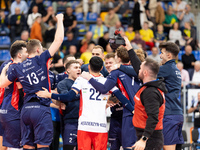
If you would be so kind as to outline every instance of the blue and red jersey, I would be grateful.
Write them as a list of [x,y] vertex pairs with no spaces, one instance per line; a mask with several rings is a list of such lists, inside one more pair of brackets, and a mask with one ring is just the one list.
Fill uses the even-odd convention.
[[39,97],[36,96],[38,95],[34,94],[43,88],[41,87],[44,87],[50,91],[51,89],[49,74],[48,65],[48,61],[51,57],[51,56],[48,50],[45,50],[40,56],[36,56],[32,58],[27,58],[24,62],[16,64],[13,64],[8,70],[8,80],[12,82],[13,82],[17,79],[19,80],[23,87],[25,95],[24,99],[24,103],[26,103],[31,100],[31,99],[36,97],[39,99],[40,103],[40,104],[48,106],[50,105],[51,99],[47,99]]

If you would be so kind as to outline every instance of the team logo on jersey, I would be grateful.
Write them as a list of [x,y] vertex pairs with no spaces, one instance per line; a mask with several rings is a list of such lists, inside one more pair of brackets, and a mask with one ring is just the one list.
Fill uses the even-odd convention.
[[41,81],[45,80],[46,78],[47,77],[43,76],[41,77]]
[[106,96],[105,98],[104,96],[103,100],[107,100]]

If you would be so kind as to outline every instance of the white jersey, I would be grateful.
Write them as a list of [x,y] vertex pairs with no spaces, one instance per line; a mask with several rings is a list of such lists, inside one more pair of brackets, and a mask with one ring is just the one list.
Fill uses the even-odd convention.
[[[80,91],[80,102],[79,115],[79,119],[78,130],[86,131],[91,132],[102,133],[106,133],[107,131],[106,107],[106,105],[108,98],[109,94],[102,94],[95,89],[87,80],[81,77],[78,77],[72,86],[73,89]],[[105,83],[106,79],[107,78],[101,77],[94,77],[94,79],[103,84]],[[114,91],[118,89],[115,87],[111,90],[112,92]]]

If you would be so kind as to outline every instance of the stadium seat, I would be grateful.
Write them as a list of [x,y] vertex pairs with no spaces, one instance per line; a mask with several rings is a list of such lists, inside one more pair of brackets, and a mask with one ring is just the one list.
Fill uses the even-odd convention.
[[78,1],[73,1],[71,2],[72,4],[73,11],[75,9],[77,5],[79,5],[80,2]]
[[99,14],[95,13],[88,12],[87,14],[86,21],[89,22],[96,22],[96,20],[98,16],[98,15]]
[[[198,51],[193,50],[192,53],[195,57],[197,59],[195,60],[200,60],[200,52]],[[185,54],[185,51],[180,51],[178,55],[178,60],[182,60],[182,55]]]
[[74,15],[75,15],[78,22],[83,22],[84,20],[84,18],[83,13],[74,13]]
[[91,31],[93,26],[95,26],[95,24],[90,24],[89,26],[89,30],[87,31]]
[[44,2],[43,0],[43,4],[45,8],[49,8],[47,7],[52,6],[52,1],[45,0]]
[[192,144],[192,146],[193,150],[197,150],[197,146],[199,148],[200,147],[200,143],[198,142],[199,136],[199,130],[200,128],[196,129],[192,128],[190,129],[190,133]]
[[10,38],[9,36],[0,36],[0,49],[9,49],[11,43]]
[[100,16],[103,22],[104,22],[105,18],[105,16],[106,16],[108,12],[101,12]]
[[188,148],[188,150],[190,149],[191,145],[190,143],[187,143],[187,134],[185,130],[182,130],[183,140],[184,138],[184,144],[182,144],[182,149]]
[[86,28],[85,24],[77,24],[77,26],[79,29],[79,35],[85,35],[86,33]]
[[10,53],[10,51],[8,50],[0,50],[0,61],[10,60],[9,59],[11,58]]

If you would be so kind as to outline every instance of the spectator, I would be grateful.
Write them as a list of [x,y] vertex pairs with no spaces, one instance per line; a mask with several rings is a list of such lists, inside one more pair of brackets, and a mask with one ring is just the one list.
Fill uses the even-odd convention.
[[189,22],[185,22],[185,29],[183,31],[183,36],[186,41],[186,44],[192,45],[191,46],[193,50],[197,50],[198,44],[196,37],[197,37],[196,30],[193,28],[191,26]]
[[121,37],[122,36],[124,36],[124,30],[122,26],[121,27],[121,22],[120,21],[116,23],[115,27],[110,27],[109,32],[109,37],[112,38],[114,37],[114,34],[116,30],[120,30]]
[[158,48],[157,47],[153,47],[152,50],[152,55],[149,55],[148,57],[154,60],[160,64],[161,60]]
[[66,34],[67,38],[67,40],[63,41],[62,46],[61,44],[61,48],[62,52],[66,55],[69,54],[69,49],[70,45],[74,45],[77,46],[77,41],[78,40],[74,39],[74,35],[72,31],[68,31]]
[[200,75],[200,61],[196,61],[194,64],[194,69],[187,71],[189,72],[190,80],[191,82],[192,80],[191,87],[192,88],[198,88],[199,90],[200,86],[200,77],[199,79]]
[[98,43],[98,45],[102,46],[105,51],[106,48],[107,43],[108,45],[109,37],[109,33],[107,32],[105,32],[103,36],[104,37],[99,38]]
[[31,29],[32,26],[35,20],[35,19],[37,16],[41,16],[40,12],[39,14],[38,11],[38,7],[36,6],[35,5],[32,9],[32,13],[28,15],[27,23],[30,29]]
[[93,36],[91,31],[88,31],[82,40],[81,39],[80,46],[80,52],[82,53],[86,51],[88,47],[88,44],[91,42],[95,43],[94,42],[93,40],[92,42],[92,36]]
[[52,20],[57,21],[57,19],[56,19],[54,10],[52,6],[50,6],[47,8],[47,12],[42,18],[42,20],[45,24],[46,22],[46,26],[48,24],[49,20],[50,20],[54,19]]
[[139,44],[143,45],[142,46],[142,48],[145,52],[146,50],[146,46],[145,41],[142,40],[140,36],[140,32],[139,31],[135,31],[135,36],[134,40],[131,41],[132,44],[134,44],[134,43],[138,45]]
[[73,15],[73,11],[72,7],[68,7],[67,6],[66,11],[64,14],[64,19],[63,21],[65,29],[65,32],[71,31],[75,34],[74,35],[75,40],[78,36],[78,28],[76,27],[77,23],[76,17],[77,16]]
[[71,7],[72,6],[71,2],[64,0],[54,0],[52,4],[53,8],[56,14],[57,12],[57,8],[60,7],[66,8],[67,7]]
[[162,24],[165,20],[165,12],[162,6],[161,7],[161,2],[159,2],[157,7],[156,10],[155,15],[156,23],[158,24]]
[[38,6],[38,12],[43,16],[47,15],[45,14],[47,13],[45,8],[43,4],[43,0],[35,0],[34,2],[33,0],[29,8],[28,14],[31,14],[32,13],[32,9],[34,6]]
[[141,14],[140,7],[140,2],[139,4],[138,0],[134,0],[135,2],[132,13],[133,25],[134,30],[136,31],[141,29],[140,12]]
[[17,40],[22,40],[28,42],[29,38],[30,40],[29,33],[27,30],[23,30],[25,31],[22,31],[21,36],[14,39],[16,40],[12,41],[15,42]]
[[133,26],[132,25],[128,25],[128,28],[126,32],[125,33],[125,34],[129,40],[130,41],[132,41],[135,37],[135,32],[133,30]]
[[165,28],[165,32],[168,33],[169,33],[169,31],[175,22],[178,22],[178,18],[177,17],[173,12],[173,8],[171,7],[169,7],[167,11],[167,14],[165,16],[165,22],[164,20],[163,24]]
[[14,40],[16,36],[20,36],[21,32],[26,29],[26,20],[24,15],[22,14],[20,14],[20,8],[16,7],[15,10],[15,14],[11,16],[10,20],[11,30],[11,39]]
[[80,58],[80,53],[77,53],[77,47],[75,45],[71,45],[69,48],[69,55],[71,55],[75,57],[76,59],[79,58]]
[[106,16],[105,17],[104,24],[105,22],[105,24],[108,28],[113,27],[114,27],[117,22],[119,21],[119,17],[118,16],[115,12],[113,8],[110,8]]
[[9,28],[8,27],[8,18],[5,14],[4,10],[0,10],[0,33],[2,34],[6,34],[7,36],[10,32]]
[[154,37],[153,31],[150,29],[149,30],[148,22],[144,22],[143,27],[144,28],[140,30],[140,32],[142,40],[144,40],[146,45],[148,45],[150,48],[151,51],[152,47],[154,47],[153,39]]
[[190,81],[189,74],[187,70],[183,69],[183,63],[182,62],[178,62],[177,65],[178,70],[179,69],[181,73],[182,83],[181,87],[183,87],[183,82],[187,82],[184,84],[186,85],[190,84],[188,82]]
[[88,12],[99,13],[100,13],[100,11],[98,7],[97,6],[97,0],[83,0],[83,9],[85,16],[86,16]]
[[189,70],[189,69],[193,69],[194,68],[194,64],[196,60],[193,54],[192,53],[192,47],[190,45],[186,45],[185,48],[185,54],[182,55],[182,60],[184,67],[184,69]]
[[163,30],[163,26],[164,25],[160,24],[158,25],[157,26],[157,32],[155,34],[155,40],[154,38],[155,44],[158,48],[160,46],[158,45],[162,42],[166,42],[167,38],[165,33],[163,32],[164,28]]
[[94,25],[91,30],[91,31],[93,34],[93,39],[97,44],[98,39],[103,36],[104,32],[107,32],[108,30],[106,26],[104,25],[103,24],[102,20],[99,16],[96,21],[96,25]]
[[56,30],[55,28],[56,22],[52,19],[50,20],[49,20],[48,24],[49,28],[46,30],[45,35],[44,42],[45,40],[46,48],[48,49],[52,42],[53,42]]
[[92,49],[94,48],[95,44],[92,42],[88,44],[88,50],[87,48],[86,52],[82,53],[80,57],[80,59],[82,59],[84,63],[84,64],[88,64],[90,59],[91,59],[92,55]]
[[188,111],[188,113],[192,113],[193,111],[194,115],[193,113],[194,119],[194,128],[196,129],[200,128],[200,114],[199,116],[200,110],[200,92],[198,92],[197,99],[193,99],[191,104],[192,105],[188,107],[190,107]]
[[127,1],[123,0],[119,0],[115,2],[114,5],[114,10],[118,15],[121,22],[126,21],[127,21],[128,13],[129,15],[130,10],[126,8],[129,8],[129,3]]
[[[154,25],[156,24],[155,14],[158,4],[157,0],[150,0],[148,4],[147,2],[147,8],[148,6],[146,13],[147,13],[147,17],[148,17],[150,21],[152,21]],[[156,30],[156,26],[154,26],[153,27],[154,32]]]
[[20,13],[26,15],[28,12],[28,6],[26,2],[27,1],[21,0],[16,0],[12,2],[10,10],[11,11],[11,15],[14,15],[15,13],[15,8],[19,8],[20,9]]
[[182,13],[184,10],[187,3],[184,1],[180,0],[176,0],[173,4],[172,2],[172,6],[175,13],[178,18],[179,18]]
[[50,69],[51,71],[55,71],[59,73],[61,73],[65,71],[65,69],[63,65],[63,61],[59,54],[57,53],[55,53],[53,57],[53,59],[52,64]]
[[182,34],[180,30],[179,31],[179,26],[178,22],[175,22],[173,25],[173,29],[170,29],[169,36],[169,40],[172,42],[177,43],[180,47],[180,45],[183,46],[185,45],[185,40],[183,40]]
[[31,39],[38,39],[41,43],[43,40],[42,36],[42,32],[41,25],[40,24],[42,20],[41,16],[37,16],[39,17],[36,17],[35,21],[31,29],[30,36]]
[[186,5],[185,9],[182,13],[179,18],[180,22],[180,27],[183,28],[185,23],[188,22],[190,22],[193,26],[194,24],[194,19],[195,21],[194,16],[194,15],[191,11],[190,13],[191,7],[188,5]]

